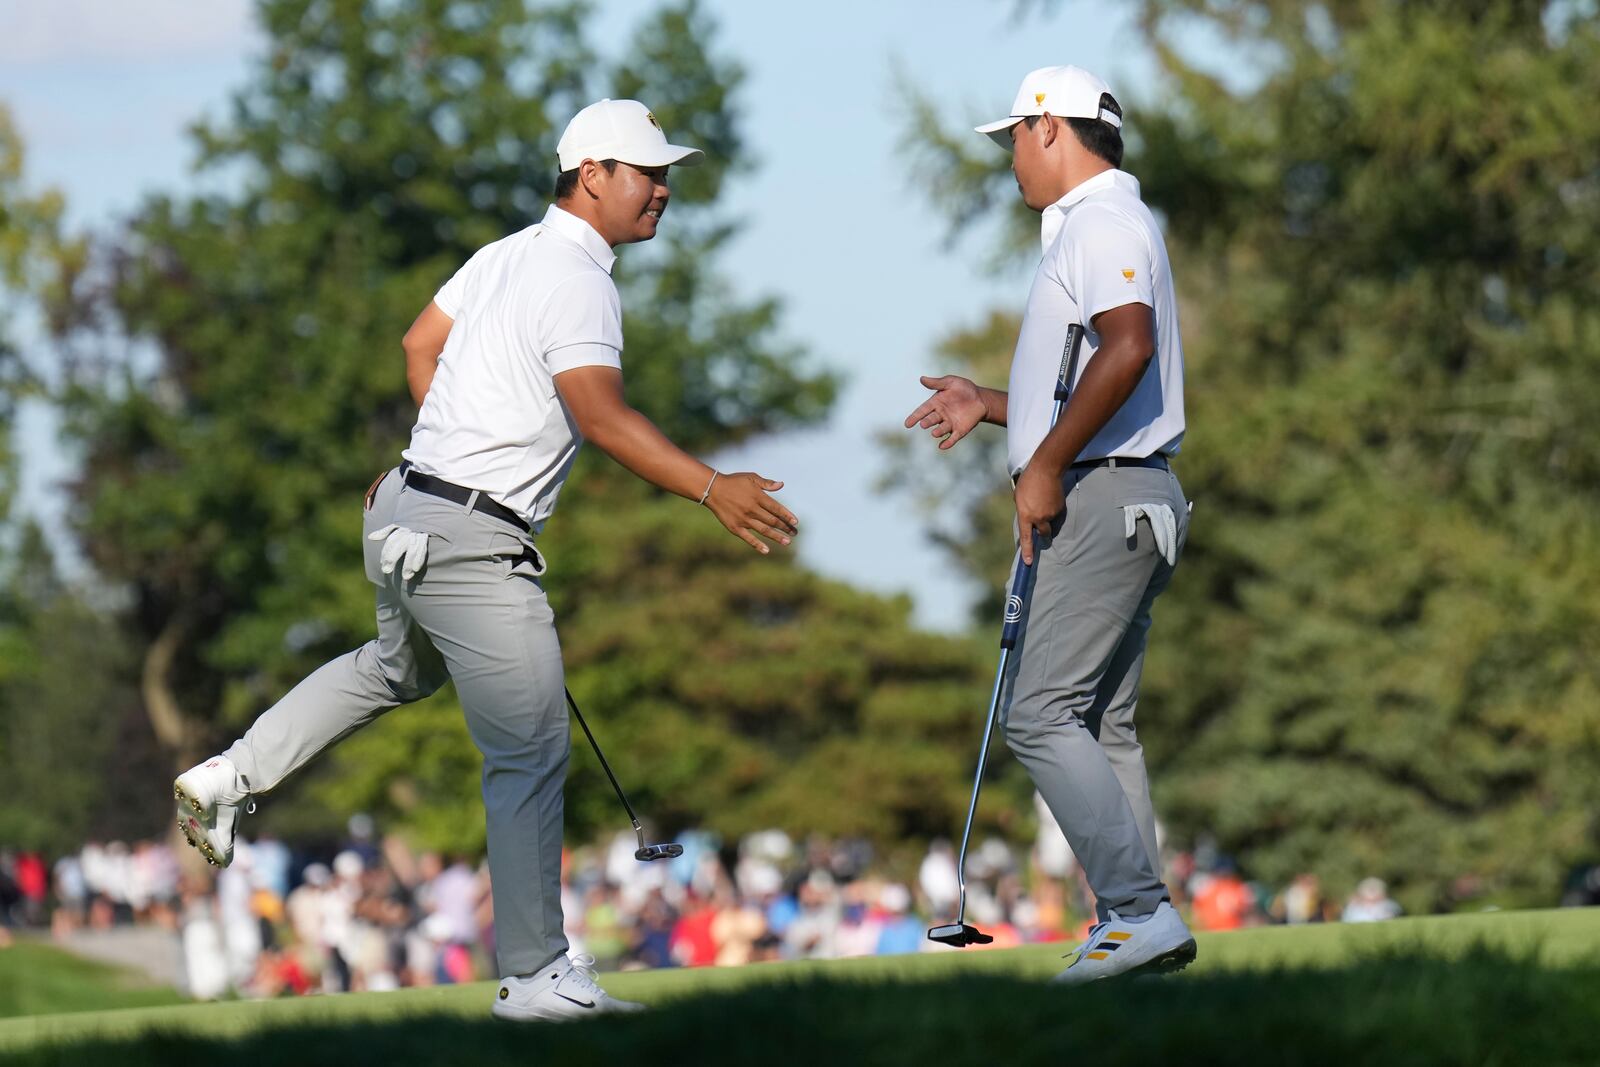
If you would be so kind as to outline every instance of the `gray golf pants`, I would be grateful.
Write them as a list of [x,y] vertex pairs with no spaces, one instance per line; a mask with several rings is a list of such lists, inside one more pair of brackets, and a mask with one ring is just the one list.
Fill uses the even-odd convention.
[[1169,470],[1128,467],[1068,471],[1063,527],[1042,547],[1020,637],[1007,671],[1009,697],[1003,729],[1009,746],[1021,761],[1061,827],[1096,895],[1101,920],[1112,910],[1125,917],[1145,916],[1170,897],[1163,883],[1147,774],[1133,721],[1153,603],[1168,584],[1174,570],[1157,551],[1148,521],[1141,518],[1131,539],[1125,533],[1123,506],[1133,504],[1166,504],[1174,510],[1180,546],[1188,533],[1188,511],[1178,480]]
[[392,522],[429,535],[427,564],[408,582],[398,566],[386,577],[377,567],[381,543],[364,537],[366,574],[377,586],[378,638],[320,667],[256,720],[247,733],[226,752],[255,794],[269,791],[324,750],[392,708],[430,695],[448,678],[454,680],[472,738],[483,755],[482,785],[492,880],[498,966],[503,977],[536,971],[566,952],[560,896],[564,785],[570,748],[562,662],[551,609],[537,578],[544,569],[531,537],[500,520],[405,486],[395,469],[380,482],[364,517],[364,536]]

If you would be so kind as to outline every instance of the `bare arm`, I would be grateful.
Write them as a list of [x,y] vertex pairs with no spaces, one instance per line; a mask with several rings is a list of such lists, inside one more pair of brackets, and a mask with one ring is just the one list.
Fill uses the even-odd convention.
[[981,422],[1005,427],[1007,422],[1008,394],[1004,391],[982,387],[961,376],[950,375],[941,377],[922,376],[919,380],[924,387],[934,390],[934,394],[913,411],[904,421],[906,429],[918,425],[940,440],[940,449],[951,448]]
[[631,472],[657,486],[698,503],[710,485],[704,503],[728,530],[763,553],[770,551],[757,534],[787,546],[797,529],[797,517],[767,494],[781,488],[783,484],[752,473],[720,474],[680,449],[640,412],[628,405],[624,397],[621,371],[611,367],[587,365],[555,375],[556,388],[583,436]]
[[1065,507],[1061,475],[1134,392],[1155,354],[1153,310],[1143,303],[1131,303],[1103,312],[1092,320],[1102,342],[1073,389],[1063,415],[1035,451],[1018,482],[1015,494],[1024,563],[1032,563],[1034,530],[1047,537]]
[[1131,303],[1100,313],[1092,322],[1100,337],[1100,345],[1077,383],[1062,417],[1036,450],[1028,466],[1040,465],[1044,473],[1059,480],[1066,468],[1121,408],[1139,383],[1155,353],[1153,310],[1143,303]]
[[420,408],[432,383],[438,361],[454,321],[431,300],[414,321],[401,341],[405,353],[407,382],[413,400]]

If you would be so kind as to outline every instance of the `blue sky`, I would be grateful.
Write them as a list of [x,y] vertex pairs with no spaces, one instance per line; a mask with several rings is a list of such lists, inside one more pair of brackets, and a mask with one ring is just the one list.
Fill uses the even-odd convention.
[[[893,79],[896,68],[946,107],[952,120],[979,121],[1005,113],[1023,72],[1050,63],[1077,63],[1104,75],[1125,103],[1145,97],[1152,64],[1123,5],[1062,2],[1048,15],[1014,21],[1010,0],[817,0],[804,6],[708,0],[721,26],[720,48],[743,62],[749,75],[741,100],[760,169],[730,190],[729,205],[748,224],[722,264],[741,292],[778,294],[785,302],[784,332],[847,376],[846,387],[826,428],[752,443],[716,461],[725,469],[752,468],[787,481],[784,499],[803,519],[800,556],[814,570],[877,590],[912,594],[919,624],[941,629],[963,626],[971,593],[922,539],[910,501],[874,489],[886,466],[874,436],[895,426],[925,395],[917,381],[937,340],[957,326],[974,322],[992,305],[1020,305],[1028,281],[1025,265],[995,272],[982,239],[944,247],[945,219],[932,214],[897,146],[905,125]],[[188,126],[197,116],[219,113],[259,43],[247,0],[124,0],[0,0],[0,101],[10,107],[27,145],[29,183],[61,188],[75,224],[99,226],[131,211],[150,190],[191,187]],[[34,406],[22,414],[23,506],[49,520],[59,506],[51,486],[69,471],[46,413]],[[616,39],[645,5],[632,0],[599,4],[601,36]]]

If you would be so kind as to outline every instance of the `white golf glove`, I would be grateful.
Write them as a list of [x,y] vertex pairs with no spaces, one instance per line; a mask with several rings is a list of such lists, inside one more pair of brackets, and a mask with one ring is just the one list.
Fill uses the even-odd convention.
[[428,547],[428,535],[396,524],[390,524],[369,535],[369,539],[383,542],[380,559],[380,569],[384,575],[391,574],[399,562],[403,579],[408,581],[420,571],[426,562]]
[[1136,504],[1124,506],[1125,536],[1130,539],[1135,537],[1138,519],[1142,514],[1149,523],[1157,550],[1170,565],[1175,565],[1178,548],[1178,539],[1173,509],[1168,504]]

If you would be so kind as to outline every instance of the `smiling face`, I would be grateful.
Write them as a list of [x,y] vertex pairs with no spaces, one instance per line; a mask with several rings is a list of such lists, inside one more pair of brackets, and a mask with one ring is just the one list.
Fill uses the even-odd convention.
[[655,236],[670,196],[667,180],[669,167],[637,167],[620,161],[610,173],[599,165],[585,160],[582,177],[583,183],[593,193],[596,229],[612,246],[649,240]]

